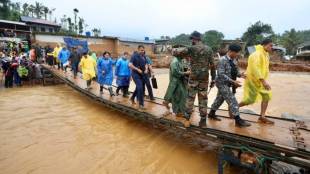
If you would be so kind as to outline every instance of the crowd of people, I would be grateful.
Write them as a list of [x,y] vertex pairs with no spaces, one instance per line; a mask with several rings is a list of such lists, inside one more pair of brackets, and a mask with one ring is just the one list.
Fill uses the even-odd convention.
[[[163,103],[167,108],[169,115],[170,109],[170,104],[172,104],[172,112],[178,117],[183,117],[189,120],[192,114],[196,95],[198,94],[199,111],[201,119],[198,126],[205,127],[207,118],[218,121],[222,121],[220,117],[215,114],[224,101],[228,104],[230,117],[235,119],[235,125],[239,127],[247,127],[252,125],[240,117],[239,108],[256,102],[261,101],[261,113],[258,122],[265,124],[274,124],[274,122],[266,118],[266,112],[268,104],[271,99],[271,88],[267,81],[269,73],[269,54],[272,50],[273,43],[271,39],[266,39],[260,44],[256,46],[256,51],[249,56],[247,69],[245,73],[240,73],[236,60],[239,56],[241,50],[241,46],[237,44],[231,44],[228,49],[228,52],[222,56],[216,66],[215,65],[212,50],[208,47],[202,44],[201,39],[201,33],[195,32],[191,34],[192,45],[188,47],[174,49],[173,54],[175,57],[171,63],[170,68],[170,82]],[[211,88],[216,86],[218,90],[216,98],[212,105],[209,113],[207,113],[208,95],[209,83]],[[243,99],[239,104],[235,96],[236,88],[241,87],[241,82],[236,78],[245,78]],[[211,79],[208,78],[210,73]]]
[[[239,56],[241,50],[241,46],[237,44],[231,44],[228,49],[227,53],[222,56],[215,67],[215,64],[212,50],[201,42],[201,34],[195,31],[191,36],[192,45],[187,47],[173,48],[173,59],[170,65],[170,81],[165,95],[163,104],[167,109],[166,115],[171,113],[170,103],[172,106],[172,114],[178,117],[182,117],[189,121],[192,115],[196,96],[198,96],[199,110],[201,119],[199,125],[205,128],[207,116],[211,120],[221,121],[220,117],[216,115],[216,112],[225,101],[228,105],[230,117],[235,120],[235,125],[239,127],[247,127],[252,125],[240,117],[239,108],[256,102],[261,100],[261,115],[258,121],[265,124],[273,124],[273,122],[265,117],[268,104],[271,98],[271,88],[267,81],[269,70],[269,54],[272,50],[272,40],[266,39],[259,45],[256,46],[256,51],[249,56],[247,70],[243,73],[240,72],[236,60]],[[150,77],[154,75],[151,60],[145,55],[145,49],[143,45],[139,45],[137,51],[133,52],[131,56],[127,51],[117,60],[112,58],[110,53],[106,51],[98,59],[95,53],[90,53],[84,52],[81,57],[75,48],[70,51],[64,47],[57,46],[51,54],[51,61],[58,62],[58,68],[66,71],[70,61],[75,79],[79,69],[82,73],[83,78],[86,82],[86,89],[91,89],[91,83],[95,78],[100,85],[100,92],[102,95],[104,89],[108,90],[111,97],[115,95],[112,86],[113,79],[116,79],[117,88],[116,95],[118,95],[121,89],[124,97],[129,97],[129,93],[128,89],[132,78],[136,87],[130,99],[133,104],[138,104],[139,110],[145,110],[144,100],[145,96],[145,90],[147,89],[150,100],[155,100],[150,81]],[[243,99],[239,104],[235,96],[236,89],[242,86],[238,78],[245,78]],[[215,86],[219,90],[208,114],[208,95],[210,91]]]
[[[231,44],[228,49],[227,53],[220,58],[216,67],[215,64],[212,50],[201,42],[201,33],[195,32],[190,35],[192,46],[173,48],[173,59],[170,65],[169,84],[165,95],[163,104],[167,109],[166,115],[171,113],[178,117],[182,117],[189,121],[192,115],[196,96],[198,96],[200,119],[199,125],[205,128],[207,116],[211,120],[221,121],[220,117],[216,115],[216,112],[225,101],[228,105],[230,117],[235,120],[235,125],[239,127],[247,127],[252,125],[240,117],[239,108],[256,102],[261,100],[261,113],[258,121],[265,124],[273,124],[273,122],[265,117],[268,104],[271,99],[271,88],[267,81],[269,73],[269,54],[272,50],[272,40],[266,39],[259,45],[256,46],[256,51],[249,56],[248,61],[248,66],[246,72],[240,73],[236,59],[240,56],[241,46],[237,44]],[[99,58],[95,52],[82,51],[77,47],[72,47],[68,48],[64,45],[59,44],[53,49],[49,46],[44,49],[45,62],[52,67],[67,72],[69,66],[75,78],[77,78],[78,72],[82,72],[82,77],[86,82],[86,89],[90,91],[92,81],[96,80],[100,86],[99,92],[102,94],[105,88],[112,97],[122,92],[123,97],[130,97],[129,88],[132,79],[136,87],[130,98],[131,104],[138,104],[139,110],[145,110],[144,98],[146,89],[148,93],[149,100],[155,100],[152,89],[150,79],[154,74],[151,59],[146,56],[144,45],[139,45],[136,52],[135,50],[132,54],[125,52],[117,59],[112,58],[111,53],[106,50]],[[28,53],[12,51],[9,56],[2,51],[0,54],[2,67],[5,78],[5,87],[12,87],[14,82],[17,86],[21,86],[21,79],[34,78],[38,59],[36,49],[32,48]],[[236,88],[242,87],[238,78],[244,78],[244,95],[243,99],[239,104],[235,96]],[[208,95],[210,91],[215,85],[218,90],[216,98],[211,106],[211,110],[207,113],[208,105]],[[112,86],[114,79],[116,80],[117,88],[114,94]]]
[[33,46],[30,50],[14,48],[9,49],[1,48],[0,51],[0,64],[1,80],[1,84],[2,84],[4,80],[4,84],[5,88],[11,88],[14,86],[18,87],[22,86],[23,82],[26,81],[34,82],[35,79],[39,79],[42,78],[41,72],[40,69],[39,64],[38,64],[40,59],[37,57],[41,57],[41,49],[36,48],[38,47]]
[[[76,79],[78,72],[82,72],[82,77],[86,82],[86,89],[89,90],[92,88],[91,82],[96,79],[100,86],[99,94],[103,94],[104,89],[107,89],[111,97],[119,95],[121,90],[123,97],[129,97],[129,90],[130,82],[133,80],[137,86],[137,91],[136,89],[131,98],[132,103],[135,103],[135,97],[139,102],[140,109],[144,109],[144,105],[143,101],[145,90],[147,88],[150,100],[155,100],[153,94],[152,85],[151,87],[150,79],[154,74],[152,67],[152,62],[150,58],[146,56],[144,46],[140,45],[137,52],[136,50],[130,58],[130,53],[125,52],[117,59],[112,58],[111,53],[106,51],[100,56],[97,57],[97,53],[90,51],[82,51],[77,47],[68,48],[64,45],[59,44],[53,49],[47,49],[46,54],[46,63],[54,68],[67,72],[67,68],[70,66]],[[113,91],[112,84],[114,79],[116,79],[117,88],[115,92]],[[143,72],[136,72],[138,66],[140,69],[143,65]],[[139,60],[142,56],[143,61]]]

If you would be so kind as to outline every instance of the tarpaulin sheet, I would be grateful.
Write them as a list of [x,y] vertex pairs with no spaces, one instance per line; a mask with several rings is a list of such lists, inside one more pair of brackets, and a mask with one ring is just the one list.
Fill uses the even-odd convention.
[[82,53],[84,52],[88,52],[88,44],[86,40],[81,40],[73,38],[67,37],[65,37],[64,40],[65,44],[66,42],[67,47],[71,48],[72,47],[78,47],[78,51]]

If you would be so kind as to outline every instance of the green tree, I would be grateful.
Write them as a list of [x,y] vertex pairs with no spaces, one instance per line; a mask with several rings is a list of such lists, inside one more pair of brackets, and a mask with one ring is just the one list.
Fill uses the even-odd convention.
[[11,4],[10,0],[0,0],[0,18],[3,19],[9,19],[10,15],[10,4]]
[[56,8],[53,8],[49,9],[49,13],[48,11],[49,16],[49,20],[53,20],[52,19],[53,12],[57,9]]
[[49,12],[50,11],[48,7],[44,6],[43,7],[43,12],[45,20],[47,20],[47,15]]
[[19,2],[15,3],[10,3],[10,5],[9,18],[8,18],[9,20],[18,21],[20,17],[20,13],[21,9],[20,4]]
[[202,39],[203,43],[206,44],[211,47],[214,52],[218,52],[222,43],[222,42],[224,38],[224,34],[218,31],[214,30],[210,30],[206,32],[205,32]]
[[79,16],[78,28],[79,32],[78,32],[81,36],[83,34],[84,26],[84,19],[80,17]]
[[34,9],[35,11],[35,6],[31,4],[28,8],[28,10],[30,14],[31,17],[34,17],[34,12],[35,14]]
[[44,8],[42,4],[38,2],[35,2],[34,10],[34,14],[35,14],[37,18],[41,18],[43,13],[43,8]]
[[274,37],[274,33],[271,25],[262,23],[263,22],[259,21],[249,27],[248,28],[246,32],[243,35],[241,39],[242,39],[242,41],[246,42],[246,46],[252,46],[260,43],[264,38],[269,37]]
[[302,40],[303,42],[310,41],[310,30],[305,30],[303,31],[298,31],[297,33]]
[[66,15],[62,15],[64,16],[60,18],[62,29],[67,30],[68,30],[68,28],[67,25],[68,27],[67,22],[67,16]]
[[280,43],[286,48],[287,52],[287,54],[291,55],[295,55],[297,50],[297,46],[303,42],[302,39],[296,30],[294,28],[289,31],[285,31],[283,35],[281,36]]
[[96,28],[92,29],[93,34],[95,37],[99,37],[101,34],[101,30],[99,28]]
[[183,33],[183,34],[178,35],[171,39],[171,43],[174,45],[190,45],[191,43],[190,38],[189,40],[190,35],[186,34]]
[[23,15],[25,16],[29,16],[29,11],[28,7],[29,9],[29,4],[28,3],[24,3],[22,6],[23,11],[22,12]]
[[74,24],[73,25],[72,21],[70,17],[68,18],[67,19],[69,32],[72,33],[73,32]]

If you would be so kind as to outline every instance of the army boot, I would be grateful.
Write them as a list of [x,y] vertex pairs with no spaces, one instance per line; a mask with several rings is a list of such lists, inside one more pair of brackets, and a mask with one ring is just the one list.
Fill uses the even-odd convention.
[[216,121],[221,121],[221,120],[215,113],[217,112],[215,110],[211,110],[208,115],[208,118]]
[[240,127],[248,127],[252,125],[250,123],[246,121],[241,118],[240,118],[239,114],[238,116],[235,116],[235,126]]

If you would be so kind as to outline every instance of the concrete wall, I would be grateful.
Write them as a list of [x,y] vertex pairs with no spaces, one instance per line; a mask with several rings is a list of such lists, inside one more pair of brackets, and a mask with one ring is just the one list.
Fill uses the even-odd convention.
[[154,54],[154,44],[149,44],[137,43],[131,42],[117,41],[117,50],[120,55],[122,55],[125,51],[129,52],[130,56],[135,50],[136,52],[139,45],[143,45],[145,48],[146,54],[151,57],[153,58],[155,57]]
[[[130,42],[120,41],[118,39],[110,38],[79,38],[78,36],[78,39],[85,40],[87,40],[88,44],[90,50],[96,52],[98,56],[101,56],[104,51],[109,51],[112,55],[113,57],[117,57],[121,55],[126,51],[130,54],[137,50],[138,45],[144,45],[147,55],[153,58],[155,57],[154,52],[154,44],[146,44]],[[42,46],[46,46],[49,45],[53,47],[58,43],[64,44],[64,42],[63,38],[68,36],[62,36],[43,34],[35,34],[35,36],[33,36],[32,43],[36,44],[36,43]]]
[[88,42],[88,45],[90,50],[96,52],[97,54],[97,56],[101,56],[103,52],[107,51],[111,53],[113,57],[116,57],[118,54],[117,49],[116,51],[115,39],[93,38],[89,38],[85,40],[89,41]]

